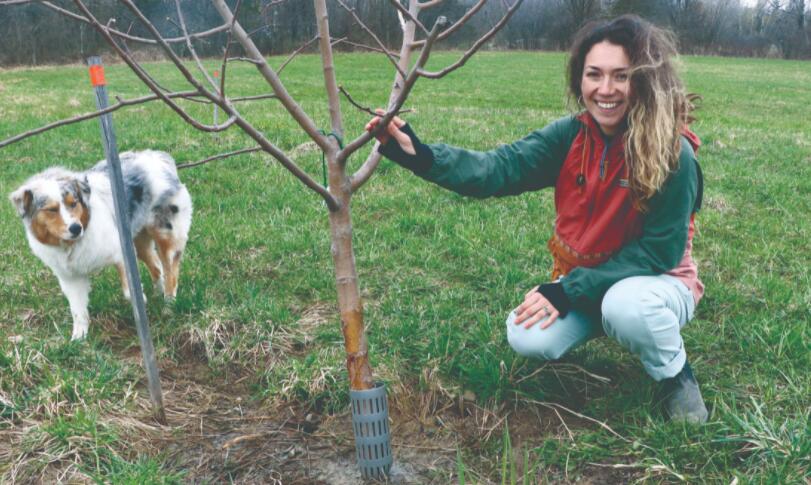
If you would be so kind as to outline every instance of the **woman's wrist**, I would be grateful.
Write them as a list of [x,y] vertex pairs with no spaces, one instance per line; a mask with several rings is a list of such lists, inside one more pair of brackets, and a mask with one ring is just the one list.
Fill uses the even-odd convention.
[[563,285],[559,282],[540,284],[538,290],[554,307],[559,313],[560,317],[565,317],[571,309],[572,304],[571,301],[563,290]]
[[378,152],[398,164],[418,174],[426,172],[433,166],[434,160],[433,153],[429,147],[421,142],[408,123],[398,128],[410,138],[414,147],[416,153],[412,154],[406,153],[395,139],[391,137],[386,144],[380,144],[378,148]]

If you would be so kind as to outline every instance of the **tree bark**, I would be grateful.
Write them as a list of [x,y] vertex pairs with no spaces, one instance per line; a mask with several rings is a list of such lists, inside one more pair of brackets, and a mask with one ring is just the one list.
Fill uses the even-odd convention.
[[[371,389],[374,385],[371,368],[368,361],[368,348],[364,325],[363,311],[355,262],[352,237],[353,233],[350,210],[352,191],[351,185],[346,175],[346,165],[337,161],[339,147],[336,139],[329,138],[329,143],[333,145],[332,149],[324,150],[328,161],[329,181],[329,190],[338,202],[338,207],[330,211],[329,217],[331,234],[331,253],[333,257],[339,306],[346,353],[346,362],[350,383],[350,389],[355,390]],[[339,139],[343,137],[343,126],[333,60],[327,9],[325,0],[314,0],[325,87],[328,97],[332,133]]]
[[346,363],[352,390],[372,389],[374,383],[371,368],[368,361],[368,348],[364,325],[364,318],[353,248],[353,233],[350,210],[351,196],[349,181],[335,160],[330,160],[330,191],[339,202],[339,208],[329,212],[331,239],[331,249],[335,270],[337,294],[346,354]]

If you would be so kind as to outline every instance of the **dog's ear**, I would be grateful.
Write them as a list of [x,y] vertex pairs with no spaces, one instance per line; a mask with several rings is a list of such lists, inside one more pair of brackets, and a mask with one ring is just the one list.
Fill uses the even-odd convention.
[[26,187],[22,187],[10,195],[10,200],[17,210],[19,217],[29,216],[33,205],[33,195],[32,191],[25,188]]
[[83,176],[83,177],[75,179],[76,189],[77,189],[77,193],[81,194],[82,198],[86,198],[91,194],[91,189],[87,179],[87,176]]

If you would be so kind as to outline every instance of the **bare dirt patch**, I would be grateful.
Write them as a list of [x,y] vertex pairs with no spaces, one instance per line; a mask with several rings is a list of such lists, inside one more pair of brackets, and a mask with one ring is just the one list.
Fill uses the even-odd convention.
[[[247,398],[250,389],[243,382],[218,382],[205,365],[193,363],[165,367],[161,377],[169,426],[157,426],[146,413],[140,418],[144,423],[145,438],[154,452],[162,452],[169,469],[186,471],[185,480],[196,483],[355,484],[362,482],[356,460],[349,412],[325,417],[289,404],[270,407]],[[455,446],[441,447],[415,433],[400,432],[392,446],[395,460],[390,483],[414,484],[435,482],[436,475],[446,475],[453,470]],[[397,421],[411,418],[393,416],[395,430],[399,428]],[[144,398],[143,409],[147,412],[149,404]]]

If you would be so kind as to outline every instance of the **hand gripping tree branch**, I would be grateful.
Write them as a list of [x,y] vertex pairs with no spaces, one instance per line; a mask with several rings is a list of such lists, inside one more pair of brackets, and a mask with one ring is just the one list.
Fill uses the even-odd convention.
[[[341,93],[348,94],[339,84],[333,63],[333,46],[344,39],[333,39],[330,34],[327,0],[313,0],[318,36],[307,43],[318,42],[330,120],[330,135],[324,134],[309,115],[289,93],[281,79],[280,72],[293,57],[289,58],[277,69],[272,68],[238,20],[241,0],[236,1],[233,9],[223,0],[210,0],[224,23],[205,31],[194,33],[188,31],[179,0],[175,0],[177,17],[176,23],[183,35],[171,38],[162,34],[132,0],[118,0],[146,30],[148,36],[139,37],[117,30],[97,19],[86,1],[73,0],[75,11],[49,2],[15,0],[0,2],[3,6],[34,3],[93,27],[153,94],[127,100],[119,98],[106,112],[145,102],[159,100],[177,113],[186,123],[203,132],[216,132],[232,129],[240,129],[255,142],[254,146],[206,159],[200,163],[250,151],[265,151],[326,202],[330,224],[331,246],[350,384],[352,390],[370,389],[374,383],[370,365],[352,239],[351,198],[373,174],[380,161],[376,143],[355,173],[347,173],[349,158],[372,141],[377,132],[363,132],[353,139],[347,138],[340,103]],[[402,30],[402,44],[398,53],[391,52],[345,1],[335,0],[336,7],[347,10],[359,27],[369,35],[371,45],[364,47],[386,56],[394,66],[394,82],[378,129],[382,129],[400,112],[416,82],[421,78],[440,78],[460,67],[505,24],[524,0],[506,3],[502,18],[453,63],[435,72],[426,71],[425,66],[436,43],[452,34],[481,9],[488,0],[479,0],[461,17],[451,24],[440,16],[430,28],[419,20],[422,11],[440,5],[445,0],[413,1],[389,0],[390,7],[399,17]],[[328,187],[321,185],[238,110],[238,103],[274,98],[323,153],[326,160]],[[184,91],[170,91],[161,86],[131,54],[125,42],[158,45],[188,84]],[[252,63],[268,85],[270,93],[264,96],[245,98],[230,97],[227,93],[227,64],[236,60]],[[228,32],[218,81],[206,72],[194,47],[194,42],[221,32]],[[225,121],[211,125],[196,119],[178,100],[194,101],[212,104],[224,113]],[[1,141],[0,148],[57,127],[95,117],[102,113],[88,113],[52,123]],[[195,63],[191,69],[172,47],[177,44],[184,45]],[[229,57],[232,43],[240,44],[244,57]],[[272,8],[277,2],[270,1],[264,8]]]

